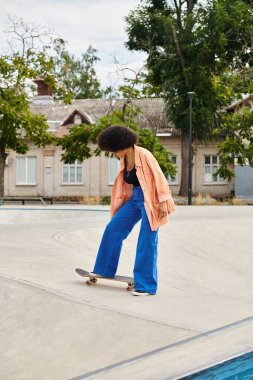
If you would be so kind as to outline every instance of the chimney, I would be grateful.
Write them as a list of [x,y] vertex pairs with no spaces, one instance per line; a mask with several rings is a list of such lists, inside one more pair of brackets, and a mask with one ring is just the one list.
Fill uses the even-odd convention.
[[34,97],[33,102],[34,104],[38,104],[45,105],[53,104],[52,90],[45,82],[43,77],[38,76],[34,81],[37,85],[37,96]]

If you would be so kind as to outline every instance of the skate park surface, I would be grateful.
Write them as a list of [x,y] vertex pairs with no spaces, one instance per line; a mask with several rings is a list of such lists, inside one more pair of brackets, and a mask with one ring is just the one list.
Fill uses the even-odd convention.
[[[159,284],[157,296],[135,297],[125,290],[125,284],[108,281],[100,281],[95,285],[87,286],[82,278],[75,273],[75,268],[92,269],[104,227],[109,220],[108,206],[82,206],[52,205],[45,207],[25,206],[0,206],[0,296],[1,302],[0,325],[0,379],[10,380],[121,379],[179,379],[200,370],[253,350],[253,206],[179,206],[166,225],[159,229],[159,257],[158,262]],[[131,277],[139,228],[138,223],[123,245],[118,274]]]

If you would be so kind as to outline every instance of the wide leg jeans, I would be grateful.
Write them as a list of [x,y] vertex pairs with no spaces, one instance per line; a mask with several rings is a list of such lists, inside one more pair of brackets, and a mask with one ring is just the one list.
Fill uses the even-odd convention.
[[114,277],[116,273],[117,269],[123,242],[132,230],[135,224],[141,219],[141,223],[138,240],[134,268],[134,276],[135,290],[145,291],[151,294],[155,294],[157,290],[157,258],[158,228],[155,232],[151,230],[144,205],[144,196],[141,187],[133,187],[133,194],[129,201],[124,204],[107,225],[104,232],[100,245],[97,256],[93,272],[108,277]]

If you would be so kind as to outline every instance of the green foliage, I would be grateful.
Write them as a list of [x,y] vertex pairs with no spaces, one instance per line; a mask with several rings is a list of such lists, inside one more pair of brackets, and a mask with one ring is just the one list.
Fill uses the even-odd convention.
[[32,114],[29,109],[29,103],[27,99],[27,95],[25,91],[11,87],[7,88],[0,88],[0,95],[1,99],[0,106],[0,146],[1,150],[10,149],[22,154],[26,153],[28,149],[27,139],[32,140],[36,145],[45,147],[45,145],[52,143],[54,139],[52,135],[47,132],[48,127],[44,116]]
[[110,205],[111,203],[111,196],[104,196],[101,201],[100,203],[104,205]]
[[80,125],[76,125],[72,126],[69,130],[69,135],[63,136],[65,137],[57,139],[57,145],[60,145],[64,151],[62,155],[62,160],[66,163],[70,164],[74,162],[78,159],[78,160],[82,161],[91,157],[92,153],[88,144],[89,144],[90,139],[92,131],[92,126]]
[[243,166],[248,164],[253,166],[253,113],[250,108],[246,107],[242,101],[242,93],[252,93],[253,87],[253,67],[250,66],[242,70],[228,71],[222,75],[214,77],[214,84],[216,88],[217,94],[225,99],[231,99],[231,95],[236,101],[234,107],[230,109],[230,113],[223,109],[220,113],[220,118],[221,122],[218,128],[213,131],[214,136],[225,136],[225,140],[219,144],[220,151],[219,152],[221,165],[218,173],[224,178],[231,180],[234,175],[233,170],[232,172],[235,158],[237,164]]
[[[43,71],[50,71],[52,64],[52,60],[46,56],[45,51],[37,51],[36,46],[36,41],[39,37],[34,30],[24,25],[23,21],[13,22],[13,28],[12,32],[16,38],[15,50],[11,44],[11,50],[9,54],[1,55],[0,60],[0,148],[3,156],[6,149],[11,149],[22,154],[26,153],[28,149],[27,140],[31,140],[38,146],[44,146],[54,141],[53,136],[47,132],[47,126],[45,116],[30,114],[27,90],[27,80],[33,79]],[[48,76],[48,81],[54,82],[54,77]]]
[[253,166],[253,112],[248,109],[249,108],[244,108],[243,113],[231,113],[224,115],[223,122],[220,128],[214,132],[219,133],[226,133],[226,137],[224,141],[219,145],[220,149],[220,161],[221,165],[218,172],[223,178],[227,178],[230,180],[234,175],[232,168],[234,164],[234,160],[236,159],[236,163],[241,166],[248,165]]
[[[15,38],[15,45],[10,44],[10,54],[5,54],[0,56],[0,197],[3,197],[4,187],[4,171],[5,159],[7,155],[6,150],[11,149],[20,154],[25,154],[28,150],[28,140],[33,141],[37,146],[44,147],[49,144],[54,142],[54,138],[51,134],[47,132],[48,127],[44,116],[32,114],[29,108],[27,81],[35,78],[43,72],[50,72],[52,65],[52,60],[46,55],[45,50],[38,51],[36,47],[36,43],[41,36],[38,31],[25,25],[22,21],[17,22],[13,21],[11,31]],[[53,76],[47,75],[47,80],[52,83],[52,86],[56,86]]]
[[53,142],[53,136],[47,132],[47,125],[44,116],[31,114],[29,110],[29,103],[26,98],[26,93],[18,91],[12,88],[4,89],[0,90],[1,95],[0,112],[1,116],[0,121],[0,146],[2,150],[8,149],[12,149],[22,154],[26,153],[28,147],[26,139],[30,139],[38,146],[44,146]]
[[182,1],[174,1],[174,7],[167,1],[150,1],[145,1],[126,18],[127,24],[128,40],[127,45],[129,49],[145,51],[148,55],[147,66],[149,73],[148,79],[151,83],[159,86],[162,94],[167,103],[167,110],[169,118],[174,124],[176,128],[188,129],[188,109],[189,101],[187,97],[187,92],[192,90],[196,93],[193,110],[193,132],[195,136],[203,140],[211,137],[213,128],[217,127],[219,122],[219,109],[229,104],[232,98],[232,93],[230,99],[218,96],[213,85],[213,75],[220,74],[229,67],[234,69],[239,66],[244,65],[252,59],[252,49],[250,49],[252,39],[253,25],[252,7],[241,1],[232,2],[228,0],[201,2],[202,1],[187,2],[187,6],[182,6]]
[[102,91],[100,88],[100,84],[97,78],[94,66],[99,60],[96,54],[97,50],[90,45],[85,53],[83,53],[80,59],[75,58],[75,56],[69,53],[66,48],[66,42],[62,39],[56,39],[54,42],[54,47],[55,53],[53,71],[54,75],[57,79],[59,88],[55,93],[55,97],[59,99],[66,99],[66,87],[68,91],[67,95],[77,99],[98,98],[102,97]]
[[159,97],[160,95],[160,88],[157,86],[155,86],[147,81],[147,73],[143,71],[137,72],[134,78],[130,78],[124,77],[124,84],[120,85],[118,91],[118,96],[128,99],[142,98]]
[[[200,0],[186,1],[176,0],[172,2],[164,0],[143,0],[136,9],[132,10],[126,18],[128,38],[126,45],[130,50],[145,51],[148,56],[147,60],[148,82],[160,88],[160,94],[166,100],[168,118],[174,124],[175,128],[181,129],[184,135],[188,135],[189,115],[188,117],[189,100],[186,93],[193,90],[196,94],[193,103],[192,115],[193,135],[202,141],[214,138],[213,131],[219,128],[224,119],[221,111],[231,104],[240,87],[242,93],[247,93],[243,81],[234,81],[234,75],[245,79],[249,70],[253,65],[252,37],[253,33],[253,6],[251,1],[237,0],[209,0],[204,2]],[[187,178],[182,175],[180,192],[182,196],[187,189]],[[187,167],[186,156],[182,160],[182,167]],[[225,156],[225,147],[221,147]],[[253,84],[251,80],[251,93]],[[225,83],[230,84],[226,88]]]

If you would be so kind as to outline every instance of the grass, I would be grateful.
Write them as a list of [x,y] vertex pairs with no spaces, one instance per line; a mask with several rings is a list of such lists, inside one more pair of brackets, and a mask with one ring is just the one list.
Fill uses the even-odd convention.
[[212,197],[208,194],[203,195],[199,193],[198,196],[194,197],[193,200],[193,204],[196,205],[219,205],[221,202]]
[[[227,205],[236,206],[249,205],[253,205],[253,199],[242,199],[234,197],[230,198],[231,197],[223,197],[215,198],[213,197],[209,194],[200,194],[200,193],[197,195],[192,197],[192,204],[196,206],[222,206]],[[188,197],[183,197],[175,195],[173,198],[177,206],[178,205],[187,205],[188,203]]]
[[[227,205],[236,206],[249,205],[253,205],[253,200],[242,199],[234,197],[231,198],[227,197],[214,198],[209,194],[200,194],[200,193],[192,197],[192,204],[196,206],[218,206]],[[91,197],[87,196],[82,198],[79,203],[94,205],[110,205],[110,196],[95,196]],[[175,195],[173,198],[176,205],[188,205],[188,197],[184,197]]]

